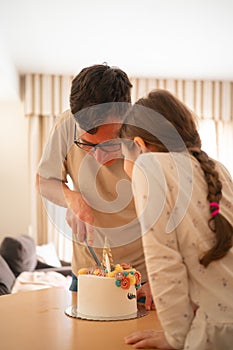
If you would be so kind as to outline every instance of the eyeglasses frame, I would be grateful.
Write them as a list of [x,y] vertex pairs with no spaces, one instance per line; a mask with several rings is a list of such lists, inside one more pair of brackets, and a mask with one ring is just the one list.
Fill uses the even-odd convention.
[[98,147],[99,148],[104,152],[108,153],[120,151],[121,147],[121,142],[117,143],[108,143],[108,146],[119,146],[119,149],[113,151],[109,150],[106,150],[102,148],[104,147],[103,144],[108,142],[106,141],[102,143],[98,143],[96,144],[92,143],[88,143],[82,142],[77,140],[76,135],[77,128],[75,123],[74,134],[74,141],[73,139],[74,144],[80,148],[81,149],[87,151],[81,146],[86,146],[91,147],[91,152],[95,151]]

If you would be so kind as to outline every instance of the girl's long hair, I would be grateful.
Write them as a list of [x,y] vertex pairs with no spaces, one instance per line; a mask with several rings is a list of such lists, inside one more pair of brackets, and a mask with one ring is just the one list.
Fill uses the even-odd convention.
[[[157,130],[157,133],[161,132],[162,137],[167,137],[167,142],[161,142],[161,137],[157,137],[150,132],[150,124],[147,128],[138,126],[152,121],[148,121],[146,110],[150,109],[165,118],[165,123],[169,123],[179,134],[187,150],[198,160],[204,175],[208,190],[207,197],[209,203],[213,202],[220,203],[222,196],[222,184],[219,178],[219,174],[215,168],[215,163],[201,148],[201,140],[196,125],[195,115],[178,99],[166,90],[154,90],[145,98],[139,99],[127,115],[120,132],[120,136],[125,138],[132,139],[136,136],[140,136],[144,141],[146,145],[154,145],[159,152],[168,152],[172,149],[174,151],[182,151],[180,144],[172,140],[173,137],[172,132],[167,135],[161,130]],[[224,257],[233,244],[233,227],[225,217],[220,212],[212,218],[211,214],[216,208],[210,206],[210,218],[208,221],[209,229],[215,233],[216,241],[212,248],[204,254],[200,261],[205,267],[212,261],[220,259]],[[140,118],[143,123],[136,125],[135,121]],[[160,129],[160,124],[156,119],[156,128]],[[141,106],[146,108],[139,110],[137,108]],[[133,119],[134,122],[128,122]],[[143,110],[145,111],[143,116]]]

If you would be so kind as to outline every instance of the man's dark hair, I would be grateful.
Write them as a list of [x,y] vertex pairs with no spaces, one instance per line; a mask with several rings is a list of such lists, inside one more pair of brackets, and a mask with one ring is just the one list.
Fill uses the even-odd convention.
[[[98,120],[98,126],[105,122],[108,115],[108,113],[102,113],[102,109],[106,111],[109,110],[109,113],[120,114],[119,109],[122,110],[122,106],[117,108],[117,113],[113,108],[113,102],[124,102],[122,105],[126,102],[127,104],[131,102],[131,91],[132,86],[126,73],[117,67],[111,67],[105,64],[95,65],[85,68],[73,79],[71,88],[70,101],[70,105],[71,111],[75,117],[76,120],[81,128],[92,133],[96,132],[98,128],[93,127],[93,113],[85,113],[85,111],[79,112],[82,110],[86,109],[86,112],[91,106],[100,105],[101,110],[96,117]],[[106,104],[104,108],[103,104]]]

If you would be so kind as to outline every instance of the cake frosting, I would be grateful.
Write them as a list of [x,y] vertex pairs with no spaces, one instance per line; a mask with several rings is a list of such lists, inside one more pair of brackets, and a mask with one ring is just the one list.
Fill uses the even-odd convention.
[[78,309],[77,313],[80,318],[95,320],[113,320],[128,319],[137,317],[137,306],[136,289],[140,287],[141,276],[140,273],[127,264],[117,264],[109,271],[99,268],[83,269],[79,270],[78,277]]

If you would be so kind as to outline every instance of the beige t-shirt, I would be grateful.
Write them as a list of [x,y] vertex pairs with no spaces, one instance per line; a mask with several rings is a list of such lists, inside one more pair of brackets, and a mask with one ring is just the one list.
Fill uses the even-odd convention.
[[[212,247],[215,236],[208,226],[208,221],[211,217],[207,197],[207,185],[199,162],[193,157],[189,155],[170,153],[148,153],[140,156],[134,169],[132,182],[136,205],[142,229],[144,249],[149,281],[159,317],[169,343],[176,349],[202,350],[206,349],[213,350],[221,349],[228,350],[232,349],[233,339],[233,247],[224,258],[218,261],[211,262],[207,268],[200,264],[199,259]],[[216,163],[222,185],[222,198],[220,202],[220,212],[233,226],[233,184],[229,174],[222,164]],[[193,310],[194,304],[198,308],[195,317]]]
[[[106,236],[111,247],[114,263],[118,263],[125,262],[130,264],[142,273],[142,282],[147,280],[145,264],[140,232],[140,226],[137,219],[132,195],[131,184],[123,168],[123,159],[118,159],[109,166],[102,166],[91,156],[76,146],[73,141],[75,121],[70,111],[66,111],[59,118],[51,133],[39,165],[38,173],[45,178],[54,178],[67,182],[67,174],[72,180],[74,189],[82,193],[92,208],[94,213],[94,224],[95,236],[94,247],[98,256],[102,261],[102,250],[104,242]],[[77,275],[78,270],[83,267],[90,267],[94,265],[94,261],[87,248],[83,245],[78,243],[76,237],[73,237],[73,252],[72,265],[73,273]]]

